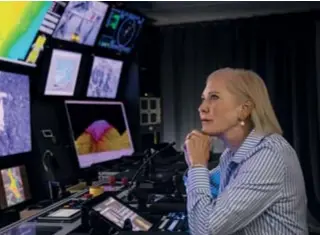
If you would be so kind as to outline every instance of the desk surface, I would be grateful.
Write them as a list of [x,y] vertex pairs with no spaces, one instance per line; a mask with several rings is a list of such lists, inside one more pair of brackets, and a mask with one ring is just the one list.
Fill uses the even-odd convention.
[[[20,234],[29,235],[29,234],[36,235],[64,235],[69,234],[76,229],[81,225],[81,218],[78,219],[72,222],[65,223],[63,222],[42,222],[36,221],[36,219],[55,209],[60,207],[71,200],[78,198],[87,193],[88,193],[88,188],[82,191],[74,194],[67,198],[53,204],[41,210],[34,215],[24,219],[22,219],[5,227],[0,230],[0,235],[22,235]],[[101,182],[94,185],[101,185],[106,182]],[[122,186],[117,189],[121,190]]]

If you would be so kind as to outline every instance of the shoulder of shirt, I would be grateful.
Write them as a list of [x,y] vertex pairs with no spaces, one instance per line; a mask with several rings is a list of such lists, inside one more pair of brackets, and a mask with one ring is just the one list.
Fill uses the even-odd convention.
[[269,149],[273,152],[279,155],[283,155],[292,154],[296,155],[296,153],[292,146],[290,145],[284,137],[278,134],[270,134],[272,135],[265,136],[260,142],[252,151],[256,151],[264,149],[264,148]]
[[[296,155],[295,151],[290,144],[286,141],[284,137],[278,134],[270,134],[272,135],[268,135],[261,137],[261,136],[256,139],[257,140],[259,139],[255,145],[250,147],[246,152],[241,152],[241,154],[235,154],[239,162],[244,161],[251,157],[257,153],[263,150],[268,150],[275,155],[282,156],[292,155]],[[226,158],[228,158],[230,154],[230,150],[226,149],[221,155],[221,159]]]

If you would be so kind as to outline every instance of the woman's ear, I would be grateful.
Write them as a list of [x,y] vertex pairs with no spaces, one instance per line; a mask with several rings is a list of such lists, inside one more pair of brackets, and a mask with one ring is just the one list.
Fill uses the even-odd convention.
[[242,121],[243,120],[247,119],[250,115],[254,107],[254,104],[249,100],[248,100],[242,104],[241,109],[241,113],[240,117]]

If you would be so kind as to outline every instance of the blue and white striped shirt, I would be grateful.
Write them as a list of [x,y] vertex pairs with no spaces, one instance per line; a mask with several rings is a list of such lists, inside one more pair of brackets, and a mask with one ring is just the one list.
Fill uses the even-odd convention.
[[[263,136],[252,131],[240,147],[234,154],[231,150],[226,149],[220,158],[220,181],[219,194],[216,199],[211,195],[210,184],[210,172],[205,168],[193,168],[188,171],[187,189],[189,228],[192,235],[227,235],[231,234],[248,235],[304,235],[308,234],[307,221],[307,201],[302,171],[295,151],[283,137],[277,134]],[[231,161],[234,166],[228,180],[227,169]]]

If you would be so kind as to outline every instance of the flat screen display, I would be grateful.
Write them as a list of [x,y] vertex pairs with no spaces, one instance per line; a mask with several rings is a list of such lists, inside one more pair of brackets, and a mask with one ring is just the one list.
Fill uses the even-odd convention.
[[0,170],[0,195],[2,199],[0,200],[0,204],[2,209],[4,208],[11,207],[24,202],[30,199],[30,193],[28,181],[25,168],[24,166],[16,166],[18,167],[14,167]]
[[63,40],[74,42],[91,46],[93,46],[95,42],[103,20],[105,15],[108,8],[108,5],[104,3],[95,1],[70,1],[55,30],[52,37]]
[[132,226],[132,231],[148,231],[152,226],[152,224],[140,216],[122,203],[115,199],[115,198],[110,197],[104,201],[93,208],[94,210],[98,212],[107,219],[116,225],[120,228],[124,228],[124,226],[125,220],[130,219]]
[[119,102],[80,101],[65,101],[66,109],[72,136],[77,154],[80,167],[83,168],[89,167],[94,164],[118,159],[125,155],[128,156],[132,155],[134,151],[131,136],[123,103]]
[[32,64],[36,64],[37,61],[41,53],[44,49],[44,47],[48,39],[53,33],[53,32],[57,25],[63,13],[67,3],[62,1],[53,1],[47,11],[41,24],[38,32],[34,40],[33,41],[27,57],[25,61]]
[[131,52],[135,45],[136,40],[140,33],[142,29],[143,25],[145,21],[145,18],[136,14],[120,9],[112,8],[108,17],[102,28],[100,36],[98,42],[98,46],[116,51],[122,53],[128,54]]
[[24,61],[26,57],[31,45],[34,40],[39,29],[44,19],[47,12],[50,8],[53,2],[49,1],[41,1],[37,2],[29,1],[18,1],[16,2],[6,1],[0,3],[0,14],[1,18],[0,22],[0,57],[12,60],[19,61]]
[[88,87],[87,92],[87,97],[111,98],[116,98],[119,83],[122,69],[123,62],[117,60],[99,57],[94,57],[93,65],[92,68]]
[[20,74],[0,71],[0,158],[5,156],[17,154],[31,151],[31,129],[30,106],[30,99],[29,76]]
[[49,71],[45,88],[45,95],[68,96],[73,96],[77,80],[81,59],[81,54],[79,53],[71,52],[62,50],[54,49],[52,54]]

